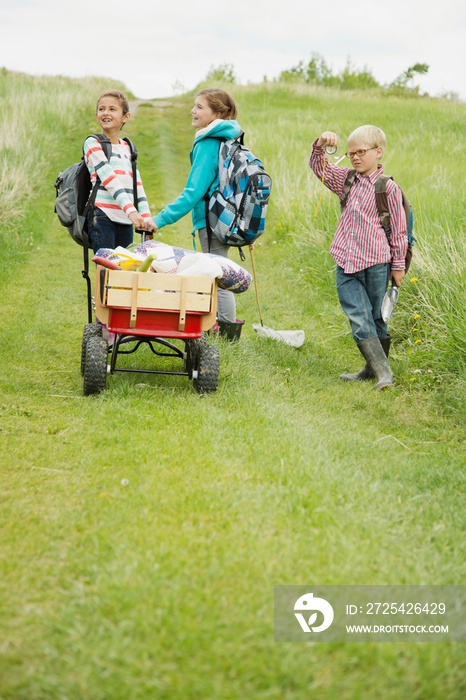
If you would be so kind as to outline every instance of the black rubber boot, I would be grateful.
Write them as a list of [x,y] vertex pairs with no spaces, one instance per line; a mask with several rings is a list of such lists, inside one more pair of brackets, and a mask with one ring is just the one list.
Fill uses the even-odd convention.
[[384,347],[380,339],[376,336],[366,340],[359,344],[359,348],[377,381],[375,389],[379,390],[395,384],[394,377],[387,359]]
[[244,324],[244,320],[237,319],[236,322],[218,321],[219,331],[219,335],[225,338],[230,341],[238,341],[240,337],[243,324]]
[[[351,374],[344,374],[340,375],[340,379],[344,381],[366,381],[372,379],[374,379],[374,375],[367,362],[366,362],[365,366],[358,372]],[[388,359],[389,354],[391,339],[391,334],[383,338],[379,338],[381,344],[384,350],[386,356]]]

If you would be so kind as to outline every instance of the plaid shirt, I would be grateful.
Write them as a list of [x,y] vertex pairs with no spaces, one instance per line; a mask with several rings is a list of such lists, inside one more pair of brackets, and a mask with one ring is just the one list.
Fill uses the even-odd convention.
[[[355,273],[373,265],[390,262],[392,270],[404,270],[407,245],[407,227],[400,188],[391,179],[387,184],[387,195],[390,213],[391,238],[389,244],[378,213],[375,196],[375,181],[383,171],[383,166],[379,164],[377,170],[369,176],[362,176],[358,174],[350,190],[349,195],[330,248],[330,253],[337,264],[348,274]],[[343,188],[349,169],[326,162],[324,184],[341,199]],[[318,178],[322,179],[323,165],[325,157],[324,148],[316,146],[316,139],[309,160],[309,165]]]

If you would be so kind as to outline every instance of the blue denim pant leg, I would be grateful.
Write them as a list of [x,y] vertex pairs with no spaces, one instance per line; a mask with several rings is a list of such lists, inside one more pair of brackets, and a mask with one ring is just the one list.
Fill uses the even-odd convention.
[[347,274],[341,267],[337,266],[336,278],[338,295],[341,306],[349,320],[353,337],[357,344],[374,336],[387,337],[387,326],[381,318],[381,309],[382,301],[388,286],[390,271],[390,263],[384,263],[372,266],[356,273]]
[[101,248],[109,248],[113,249],[120,246],[125,248],[131,244],[133,240],[133,228],[132,224],[122,224],[112,221],[103,211],[95,206],[88,215],[88,231],[91,243],[94,253]]

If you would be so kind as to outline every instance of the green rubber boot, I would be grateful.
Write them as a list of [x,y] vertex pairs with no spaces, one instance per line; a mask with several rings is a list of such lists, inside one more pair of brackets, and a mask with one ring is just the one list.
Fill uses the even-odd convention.
[[379,390],[395,384],[394,377],[392,372],[383,346],[378,337],[375,336],[360,343],[358,347],[365,358],[369,367],[376,379],[375,389]]
[[[340,375],[340,379],[344,381],[366,381],[372,379],[374,379],[374,375],[367,362],[366,362],[365,366],[358,372],[351,374],[344,374]],[[379,338],[381,344],[384,350],[386,356],[388,359],[389,354],[391,339],[391,334],[383,338]]]

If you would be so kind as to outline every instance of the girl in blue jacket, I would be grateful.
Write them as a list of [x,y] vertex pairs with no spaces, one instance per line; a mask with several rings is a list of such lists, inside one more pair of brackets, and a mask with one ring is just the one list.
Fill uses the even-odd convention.
[[[235,138],[240,134],[241,128],[236,120],[237,108],[233,98],[225,91],[215,88],[207,88],[196,94],[192,111],[192,124],[196,129],[194,144],[190,154],[191,170],[184,190],[175,200],[153,218],[157,228],[174,223],[190,212],[192,213],[193,233],[197,230],[202,251],[228,257],[229,247],[212,238],[210,252],[206,226],[206,218],[204,197],[207,192],[212,193],[219,185],[218,165],[219,147],[223,141]],[[234,323],[236,319],[236,307],[234,293],[219,288],[217,309],[218,321]]]

